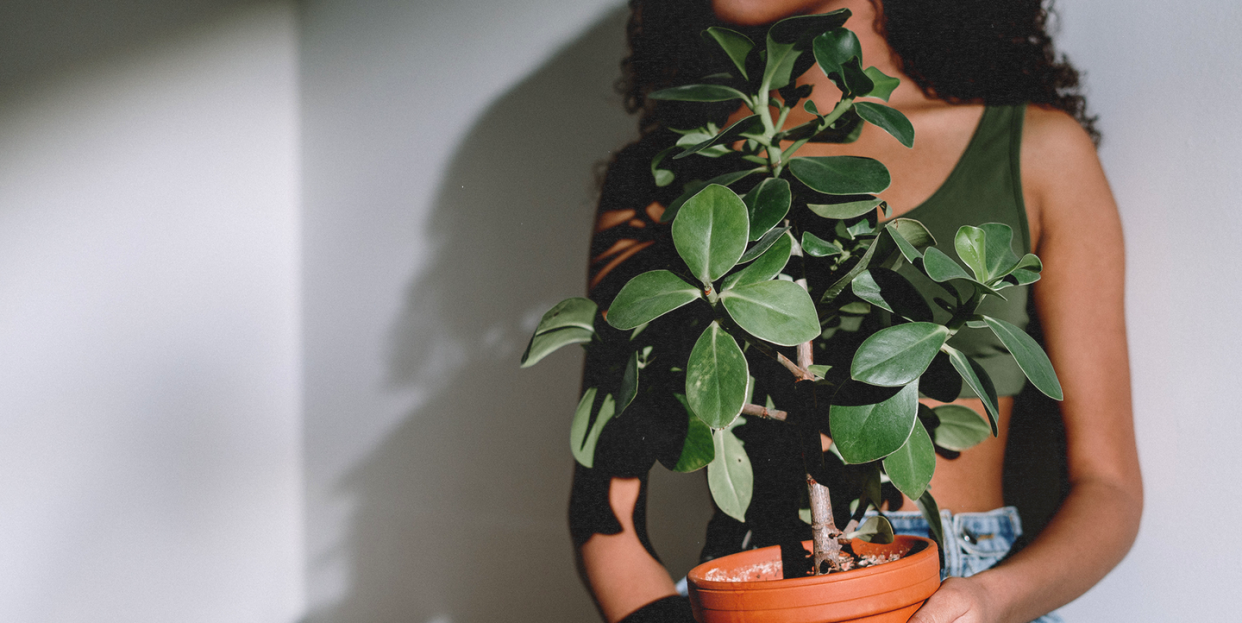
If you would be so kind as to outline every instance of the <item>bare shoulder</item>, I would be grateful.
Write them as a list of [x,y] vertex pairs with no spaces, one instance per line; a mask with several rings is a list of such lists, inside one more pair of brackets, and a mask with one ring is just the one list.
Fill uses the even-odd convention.
[[[1034,105],[1026,108],[1020,157],[1023,193],[1032,230],[1032,239],[1037,243],[1047,233],[1071,222],[1078,221],[1093,211],[1097,214],[1116,214],[1116,208],[1094,145],[1089,135],[1073,117],[1061,110]],[[1095,210],[1083,210],[1087,206],[1093,206]]]

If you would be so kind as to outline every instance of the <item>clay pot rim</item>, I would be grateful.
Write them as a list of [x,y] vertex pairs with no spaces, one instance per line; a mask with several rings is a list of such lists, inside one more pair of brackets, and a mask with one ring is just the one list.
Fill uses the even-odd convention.
[[[930,545],[915,553],[907,555],[896,561],[870,567],[857,568],[852,570],[824,575],[772,580],[734,581],[706,580],[703,576],[706,568],[711,568],[713,560],[695,567],[687,574],[688,581],[695,585],[696,590],[709,592],[718,591],[757,591],[793,589],[804,586],[811,586],[832,582],[866,578],[896,572],[929,556],[938,556],[934,541],[927,538],[909,535],[897,535],[894,542],[908,541],[913,548],[916,543],[924,542]],[[747,551],[756,553],[773,549],[780,549],[778,545]]]

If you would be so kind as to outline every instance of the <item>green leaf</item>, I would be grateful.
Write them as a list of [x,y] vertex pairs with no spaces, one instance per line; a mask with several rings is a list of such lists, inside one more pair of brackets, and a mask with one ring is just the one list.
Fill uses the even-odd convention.
[[893,542],[895,536],[892,525],[887,518],[882,515],[874,515],[862,523],[855,531],[844,536],[848,539],[860,539],[866,542],[877,544],[889,544]]
[[535,331],[536,335],[567,327],[576,327],[593,331],[597,305],[589,299],[581,297],[575,297],[561,301],[542,316],[541,320]]
[[888,76],[877,68],[873,66],[866,68],[865,73],[871,80],[874,85],[870,92],[862,95],[878,98],[888,102],[891,94],[900,83],[900,79]]
[[930,322],[934,319],[931,310],[915,286],[899,273],[880,267],[874,267],[859,274],[851,283],[852,291],[861,299],[904,318],[917,322]]
[[992,331],[1010,352],[1028,379],[1044,394],[1055,400],[1063,400],[1062,388],[1049,359],[1038,343],[1019,327],[1000,319],[984,316],[984,320]]
[[720,293],[720,300],[732,319],[746,331],[763,340],[784,346],[792,346],[811,340],[820,335],[820,328],[814,304],[804,288],[790,281],[774,280],[737,287]]
[[841,73],[844,80],[845,90],[848,93],[855,96],[862,96],[870,92],[874,89],[874,85],[861,66],[861,58],[852,58],[841,64]]
[[588,468],[592,468],[597,443],[603,427],[615,415],[615,403],[611,394],[605,395],[601,401],[596,400],[598,389],[593,387],[587,389],[581,399],[572,422],[570,434],[571,450],[577,462]]
[[842,64],[855,57],[861,58],[862,54],[861,45],[856,35],[848,29],[842,28],[836,28],[820,35],[813,40],[813,52],[817,63],[826,76],[832,77],[835,73],[839,79],[842,73]]
[[590,342],[595,334],[593,330],[589,330],[576,327],[568,327],[549,331],[541,334],[533,335],[521,360],[521,367],[526,368],[534,365],[553,352],[564,346]]
[[874,385],[888,387],[902,386],[917,379],[926,369],[949,336],[949,330],[944,326],[927,322],[914,322],[889,327],[873,334],[860,345],[852,361],[850,372],[852,379]]
[[790,209],[791,201],[791,193],[788,181],[780,178],[766,178],[745,195],[743,200],[747,208],[750,223],[749,238],[752,241],[758,240],[768,232],[784,218]]
[[878,161],[870,158],[851,156],[828,156],[826,157],[808,157],[792,158],[789,162],[789,171],[799,180],[815,191],[826,194],[836,195],[874,194],[887,189],[891,182],[891,178],[886,167]]
[[743,78],[748,79],[746,68],[746,58],[754,47],[754,43],[746,36],[730,29],[719,27],[710,27],[703,33],[714,40],[725,52],[739,70]]
[[1022,257],[1014,267],[996,284],[999,289],[1010,285],[1019,286],[1028,285],[1039,280],[1042,269],[1042,263],[1038,257],[1033,254],[1028,253]]
[[653,158],[651,164],[651,170],[656,187],[664,187],[670,184],[674,180],[674,176],[673,172],[667,169],[659,168],[660,163],[677,147],[673,146],[660,151]]
[[735,287],[768,281],[775,277],[787,265],[792,249],[792,242],[789,236],[782,236],[774,243],[770,249],[757,260],[742,270],[726,278],[722,284],[721,291],[726,291]]
[[1018,265],[1018,259],[1011,250],[1012,230],[1007,224],[989,223],[980,227],[962,226],[955,235],[955,247],[960,257],[974,273],[977,281],[987,284],[997,277],[1008,274]]
[[924,494],[914,501],[928,524],[931,538],[936,542],[942,569],[944,565],[945,538],[943,525],[938,506],[929,489]]
[[869,266],[871,260],[875,255],[877,248],[881,245],[872,243],[862,257],[847,273],[831,285],[824,293],[821,297],[820,301],[825,303],[834,301],[839,294],[847,287],[848,287],[854,278]]
[[808,255],[815,257],[825,257],[839,255],[844,252],[840,247],[830,242],[824,240],[808,231],[803,233],[801,244],[803,251]]
[[762,81],[771,89],[781,89],[797,76],[792,75],[795,64],[801,54],[812,46],[813,38],[824,32],[841,26],[849,16],[848,10],[840,10],[829,13],[790,17],[777,22],[768,31],[766,46],[766,66]]
[[872,196],[867,196],[863,199],[839,203],[823,204],[807,204],[807,208],[820,217],[832,219],[850,219],[874,212],[879,205],[885,202],[879,198]]
[[666,223],[674,220],[684,203],[710,184],[701,180],[693,180],[683,186],[683,193],[671,202],[659,218],[659,222]]
[[936,465],[936,455],[932,441],[924,426],[917,421],[908,439],[898,450],[886,457],[883,461],[884,468],[894,486],[909,498],[918,499],[927,489],[931,481]]
[[954,279],[964,279],[974,281],[964,269],[948,256],[935,247],[930,247],[925,250],[923,255],[924,269],[929,278],[937,282],[944,282]]
[[729,428],[713,431],[712,436],[714,444],[714,458],[707,468],[709,488],[716,505],[728,515],[739,521],[745,521],[745,514],[750,504],[753,491],[753,470],[742,441]]
[[916,259],[923,257],[922,250],[935,245],[935,239],[927,228],[917,220],[905,218],[896,218],[886,224],[886,229],[907,261],[914,263]]
[[951,363],[967,385],[981,400],[989,417],[989,423],[994,436],[998,435],[998,425],[999,413],[995,388],[985,370],[979,364],[968,357],[963,353],[946,344],[941,348],[948,356]]
[[964,451],[976,445],[986,439],[990,434],[990,427],[987,421],[972,409],[959,405],[949,404],[932,409],[941,424],[932,432],[935,444],[949,450],[958,451]]
[[676,250],[690,269],[691,273],[705,285],[709,285],[733,268],[746,249],[749,226],[749,221],[745,205],[738,195],[724,186],[712,184],[685,202],[672,225],[672,236]]
[[726,101],[734,99],[747,99],[746,95],[736,89],[727,86],[703,84],[692,84],[663,89],[650,93],[647,98],[658,100],[697,102],[713,102]]
[[718,323],[713,322],[705,329],[696,342],[689,357],[686,370],[686,397],[691,409],[704,423],[713,428],[723,428],[733,421],[740,412],[747,399],[748,369],[744,354],[733,338],[721,328]]
[[771,229],[744,253],[737,263],[741,264],[750,262],[759,257],[763,254],[789,231],[792,227],[788,225]]
[[616,413],[619,415],[623,413],[637,395],[639,384],[639,364],[638,357],[639,353],[636,350],[631,356],[628,361],[622,377],[621,384],[617,393],[617,398]]
[[807,366],[807,370],[813,374],[823,379],[832,366],[823,364],[814,364]]
[[851,381],[843,386],[834,398],[830,410],[830,423],[831,435],[844,461],[852,464],[865,463],[883,458],[900,448],[909,436],[917,417],[918,403],[918,383],[913,382],[899,389],[876,387]]
[[656,270],[640,274],[631,279],[620,291],[614,299],[606,315],[607,322],[615,328],[622,330],[632,329],[681,307],[703,295],[699,288],[686,282],[668,270]]
[[737,121],[724,130],[708,139],[694,145],[674,156],[674,160],[680,159],[717,145],[726,145],[758,129],[762,130],[762,121],[758,115],[751,115]]
[[675,398],[682,404],[688,417],[688,427],[681,453],[676,464],[671,470],[678,472],[692,472],[707,466],[714,459],[715,453],[711,429],[692,412],[683,394],[674,394]]
[[900,112],[893,108],[880,104],[868,102],[855,102],[855,110],[864,120],[883,129],[908,148],[913,147],[914,135],[914,130],[909,120]]

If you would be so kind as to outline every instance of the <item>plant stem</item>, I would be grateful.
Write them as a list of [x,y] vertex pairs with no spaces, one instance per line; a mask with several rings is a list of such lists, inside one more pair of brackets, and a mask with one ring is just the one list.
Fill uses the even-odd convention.
[[840,544],[836,538],[839,533],[835,525],[828,488],[818,482],[808,473],[806,477],[812,517],[813,562],[816,575],[821,575],[840,568]]
[[782,421],[786,421],[788,414],[784,411],[774,409],[770,409],[756,404],[748,403],[743,406],[741,413],[745,415],[757,416],[762,418]]

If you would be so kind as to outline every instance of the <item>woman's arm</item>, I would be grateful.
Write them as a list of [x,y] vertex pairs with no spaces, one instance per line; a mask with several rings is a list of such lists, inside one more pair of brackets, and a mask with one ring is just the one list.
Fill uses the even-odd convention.
[[1030,621],[1082,595],[1108,573],[1127,553],[1137,534],[1143,497],[1134,433],[1124,312],[1124,252],[1119,214],[1094,148],[1086,133],[1067,115],[1030,106],[1027,113],[1021,154],[1022,181],[1032,228],[1032,239],[1044,264],[1043,278],[1033,288],[1047,350],[1064,390],[1062,410],[1065,425],[1070,492],[1051,522],[1032,544],[997,567],[967,579],[949,579],[911,621],[915,623]]
[[[639,478],[614,478],[606,483],[608,503],[622,530],[615,534],[593,533],[579,548],[580,568],[602,614],[608,623],[616,623],[648,604],[660,599],[676,595],[674,584],[662,564],[652,556],[642,542],[635,524],[635,511],[640,502],[642,482]],[[576,512],[571,504],[571,517]]]

